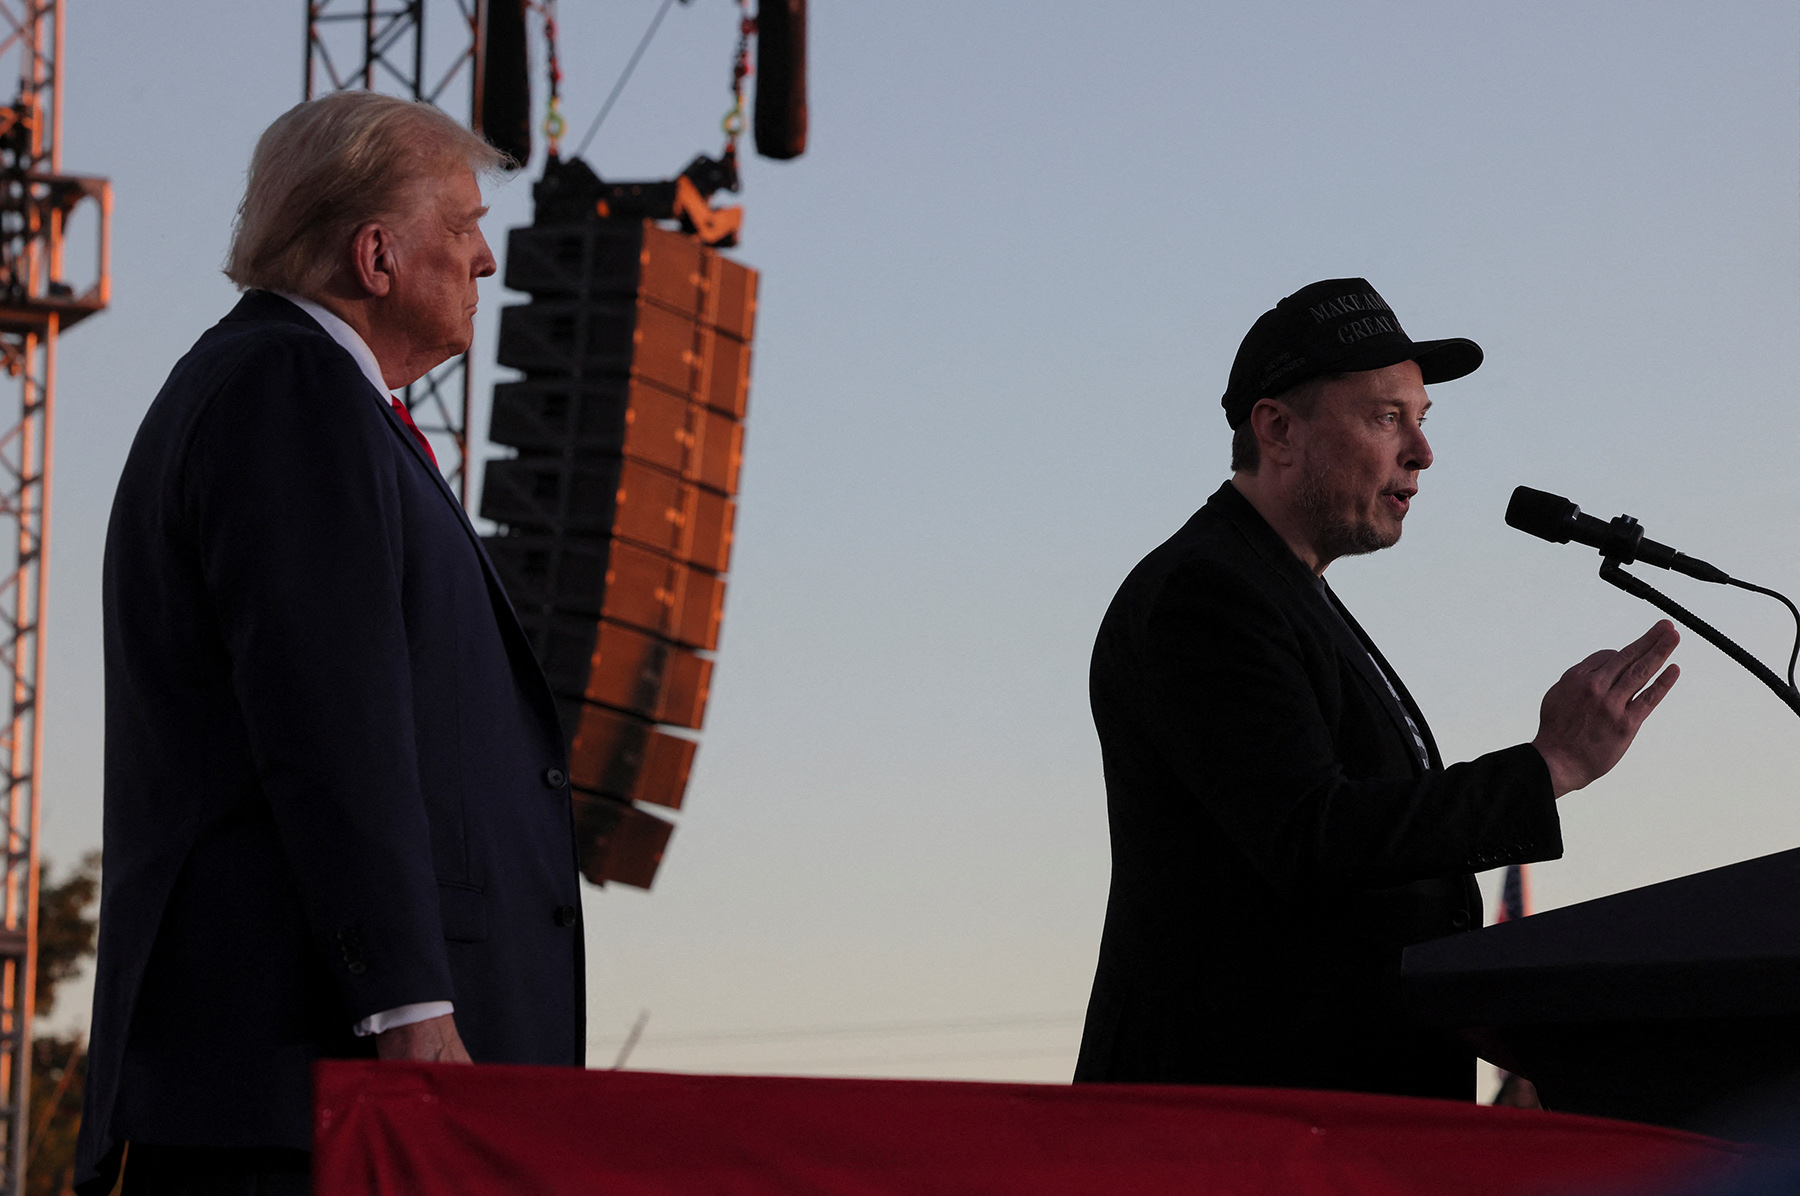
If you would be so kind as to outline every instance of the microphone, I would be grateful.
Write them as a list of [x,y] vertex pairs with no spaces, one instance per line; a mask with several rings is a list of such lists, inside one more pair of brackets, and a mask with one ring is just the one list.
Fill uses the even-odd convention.
[[1568,499],[1520,485],[1514,491],[1504,519],[1509,526],[1555,543],[1577,542],[1597,549],[1625,565],[1637,561],[1671,570],[1708,582],[1725,585],[1732,580],[1726,573],[1707,563],[1685,555],[1665,545],[1645,538],[1641,527],[1633,517],[1622,515],[1609,523],[1581,513],[1579,507]]

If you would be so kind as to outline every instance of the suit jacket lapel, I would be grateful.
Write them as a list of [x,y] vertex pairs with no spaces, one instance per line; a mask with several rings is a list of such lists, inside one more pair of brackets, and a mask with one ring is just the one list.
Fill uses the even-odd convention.
[[1372,640],[1333,593],[1332,599],[1337,609],[1358,637],[1392,684],[1394,692],[1404,706],[1425,743],[1430,764],[1434,768],[1442,767],[1440,754],[1431,731],[1417,703],[1398,675]]
[[1413,731],[1407,724],[1408,716],[1424,742],[1429,763],[1433,768],[1438,765],[1437,749],[1422,714],[1394,671],[1373,642],[1334,593],[1327,589],[1328,599],[1342,622],[1333,628],[1341,654],[1346,656],[1381,703],[1409,748],[1409,753],[1416,761],[1417,755],[1413,749]]
[[[498,593],[507,616],[522,639],[523,632],[485,551],[457,496],[449,487],[438,468],[392,408],[393,396],[375,387],[352,358],[351,364],[375,400],[391,430],[432,479],[439,493],[452,508],[478,554],[490,587]],[[301,308],[272,293],[253,290],[246,293],[226,319],[231,320],[275,319],[298,324],[316,331],[330,341],[334,349],[348,357],[349,353]]]
[[[385,400],[381,405],[383,414],[394,433],[433,480],[438,492],[450,506],[469,540],[480,563],[501,632],[515,655],[531,663],[526,671],[531,678],[532,698],[552,727],[562,728],[554,697],[528,638],[480,538],[459,499],[414,436]],[[465,456],[464,468],[469,467]]]
[[[1319,583],[1236,487],[1226,482],[1211,500],[1239,529],[1254,550],[1316,611],[1329,632],[1339,655],[1350,663],[1387,715],[1407,748],[1408,759],[1418,761],[1412,733],[1407,724],[1407,715],[1395,697],[1406,693],[1384,658],[1379,666],[1394,683],[1391,690],[1375,664],[1379,654],[1370,640],[1328,588],[1322,596]],[[1404,699],[1427,746],[1427,756],[1436,766],[1437,751],[1422,717],[1408,694]]]
[[[470,542],[479,561],[502,636],[514,657],[523,663],[520,671],[529,679],[524,683],[547,726],[558,729],[557,748],[562,749],[561,720],[552,691],[501,581],[461,503],[440,472],[390,406],[390,396],[377,390],[358,366],[357,375],[369,387],[392,431],[432,479],[439,494],[449,504]],[[225,318],[229,320],[279,320],[296,323],[319,332],[338,351],[350,355],[305,311],[275,294],[253,290],[247,293]]]

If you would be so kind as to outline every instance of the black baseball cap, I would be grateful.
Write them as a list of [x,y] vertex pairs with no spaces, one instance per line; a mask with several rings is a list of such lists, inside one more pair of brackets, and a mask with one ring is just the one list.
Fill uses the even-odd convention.
[[1274,396],[1316,376],[1384,368],[1407,360],[1417,361],[1426,384],[1448,381],[1469,374],[1481,365],[1484,353],[1474,341],[1460,338],[1415,342],[1404,332],[1391,308],[1366,280],[1357,277],[1317,281],[1291,294],[1257,320],[1240,345],[1222,401],[1230,427],[1237,429],[1259,399]]

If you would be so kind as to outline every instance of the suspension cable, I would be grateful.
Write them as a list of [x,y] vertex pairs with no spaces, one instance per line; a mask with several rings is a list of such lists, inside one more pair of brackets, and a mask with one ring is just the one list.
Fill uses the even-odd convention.
[[560,98],[560,86],[563,78],[558,49],[557,0],[528,0],[529,6],[539,12],[543,20],[547,52],[548,103],[543,129],[550,158],[559,158],[560,141],[566,129],[566,123],[562,114]]
[[749,0],[738,0],[740,15],[737,45],[734,52],[730,88],[734,102],[721,122],[727,140],[724,153],[725,160],[735,163],[737,142],[745,126],[744,81],[752,72],[748,46],[750,37],[756,30],[756,23],[749,11]]
[[574,157],[580,157],[585,151],[622,92],[667,13],[673,5],[674,0],[664,0],[606,100],[575,151]]

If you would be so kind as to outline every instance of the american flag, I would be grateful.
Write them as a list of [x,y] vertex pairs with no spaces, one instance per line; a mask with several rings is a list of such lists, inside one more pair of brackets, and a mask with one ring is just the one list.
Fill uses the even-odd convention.
[[1506,867],[1501,896],[1495,919],[1496,923],[1516,920],[1531,915],[1531,903],[1527,865],[1516,864]]
[[[1511,921],[1528,916],[1531,912],[1529,881],[1526,865],[1515,864],[1507,867],[1504,876],[1501,897],[1495,917],[1496,923]],[[1493,1101],[1497,1105],[1528,1108],[1541,1108],[1534,1085],[1526,1078],[1502,1070],[1500,1087]]]

